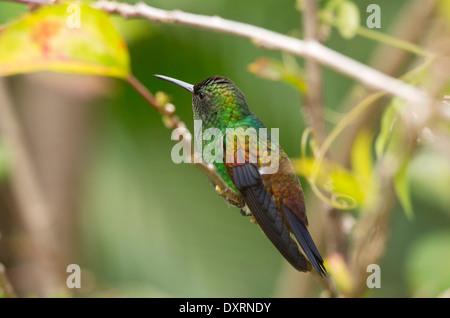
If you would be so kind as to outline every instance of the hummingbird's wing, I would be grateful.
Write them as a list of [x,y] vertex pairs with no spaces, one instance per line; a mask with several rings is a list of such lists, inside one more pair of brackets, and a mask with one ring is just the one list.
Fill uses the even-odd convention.
[[265,174],[261,176],[265,185],[277,200],[278,208],[284,217],[286,222],[313,266],[320,275],[326,276],[326,271],[323,264],[323,260],[307,228],[308,220],[307,220],[303,194],[299,180],[292,165],[287,156],[280,147],[279,167],[277,172],[273,174]]
[[[311,263],[320,275],[326,275],[322,259],[306,227],[308,223],[306,215],[304,200],[300,182],[290,161],[280,146],[276,143],[272,144],[272,138],[270,143],[263,137],[258,139],[249,137],[248,141],[240,134],[238,140],[232,139],[226,142],[232,142],[228,146],[234,144],[233,151],[227,152],[224,148],[226,170],[236,188],[240,191],[247,206],[266,235],[280,252],[293,267],[300,271],[311,271]],[[295,241],[289,233],[292,232],[309,260],[303,255]],[[266,170],[273,164],[275,169],[270,171]],[[240,128],[249,128],[241,124]],[[263,149],[270,150],[270,157],[268,152]],[[260,127],[265,127],[260,122]]]
[[300,251],[296,243],[291,236],[288,227],[283,221],[283,215],[277,210],[277,206],[269,192],[265,188],[257,167],[252,163],[246,163],[241,165],[236,165],[232,168],[232,178],[236,187],[242,194],[247,205],[263,231],[273,244],[293,267],[300,271],[311,271],[311,265]]

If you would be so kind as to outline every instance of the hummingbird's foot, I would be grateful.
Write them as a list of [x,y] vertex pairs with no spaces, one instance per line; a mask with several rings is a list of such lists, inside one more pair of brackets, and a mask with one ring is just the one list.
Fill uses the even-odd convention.
[[238,202],[225,195],[225,191],[219,187],[220,186],[215,185],[215,191],[224,199],[228,206],[235,206],[239,208],[245,207],[244,206],[245,204],[243,200],[238,201]]
[[250,222],[254,224],[258,224],[256,220],[252,214],[249,208],[245,205],[244,207],[240,209],[240,212],[242,216],[248,216],[250,218]]
[[252,215],[248,216],[250,217],[250,222],[257,225],[258,223],[254,216]]
[[241,207],[240,211],[241,215],[246,216],[252,216],[252,214],[249,208],[245,205],[242,207]]
[[234,207],[242,208],[243,207],[245,203],[241,202],[236,202],[233,200],[227,197],[228,196],[221,195],[222,197],[225,201],[228,206],[236,206]]

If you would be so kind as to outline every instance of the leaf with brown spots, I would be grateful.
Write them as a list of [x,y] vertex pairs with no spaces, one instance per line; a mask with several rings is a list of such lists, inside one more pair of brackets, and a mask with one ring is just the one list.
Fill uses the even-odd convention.
[[87,5],[69,4],[62,4],[42,8],[21,18],[17,21],[5,27],[0,33],[0,75],[9,75],[46,70],[50,71],[91,74],[124,78],[130,73],[129,56],[128,50],[124,41],[110,21],[106,13],[92,8]]

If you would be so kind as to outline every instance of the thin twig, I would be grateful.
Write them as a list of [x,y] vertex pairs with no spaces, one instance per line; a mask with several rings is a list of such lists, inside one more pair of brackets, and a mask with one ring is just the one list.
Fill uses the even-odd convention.
[[357,61],[328,48],[314,40],[302,40],[291,37],[249,24],[224,19],[218,16],[207,16],[189,13],[177,10],[169,11],[153,7],[141,2],[134,5],[123,3],[100,0],[91,6],[109,13],[117,13],[126,18],[144,18],[154,22],[159,22],[171,24],[181,24],[230,34],[250,39],[260,46],[268,49],[279,50],[316,61],[350,77],[374,89],[381,90],[402,98],[411,103],[424,104],[429,104],[429,98],[424,91],[382,73]]
[[[313,59],[308,57],[305,60],[306,79],[308,86],[307,92],[304,97],[307,123],[315,131],[317,139],[320,145],[324,141],[326,134],[324,115],[323,85],[321,65]],[[305,0],[303,3],[303,27],[305,40],[318,40],[318,23],[317,4],[316,0]]]

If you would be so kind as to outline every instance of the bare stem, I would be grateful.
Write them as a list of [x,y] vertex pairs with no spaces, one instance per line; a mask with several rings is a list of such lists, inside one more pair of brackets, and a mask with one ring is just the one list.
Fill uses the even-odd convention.
[[[307,57],[305,61],[306,77],[308,88],[304,98],[307,123],[315,131],[319,144],[321,144],[325,138],[326,132],[324,116],[323,85],[321,65],[313,59]],[[305,39],[308,40],[318,40],[318,23],[317,4],[316,0],[305,0],[303,3],[303,24]]]

